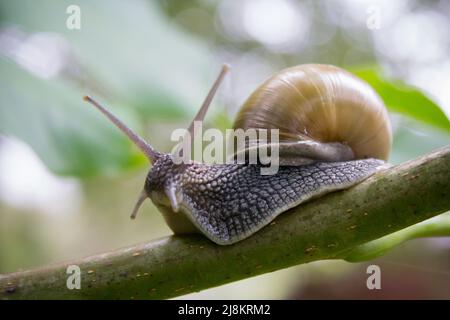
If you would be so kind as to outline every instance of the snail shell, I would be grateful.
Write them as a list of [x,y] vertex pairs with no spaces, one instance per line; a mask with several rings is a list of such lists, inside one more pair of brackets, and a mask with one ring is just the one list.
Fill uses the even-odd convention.
[[[326,158],[319,156],[320,160],[337,161],[355,159],[374,158],[387,160],[391,148],[392,136],[390,123],[387,111],[382,101],[375,91],[365,82],[352,74],[340,68],[331,65],[307,64],[285,69],[274,75],[262,84],[246,101],[239,112],[234,123],[234,128],[241,128],[245,130],[250,128],[261,129],[279,129],[280,141],[280,157],[288,151],[289,146],[299,141],[320,143],[317,148],[318,152],[323,151],[328,143],[337,143],[350,147],[353,154],[349,156],[344,156],[342,151],[337,151],[339,155]],[[301,147],[297,153],[306,153],[305,148]]]

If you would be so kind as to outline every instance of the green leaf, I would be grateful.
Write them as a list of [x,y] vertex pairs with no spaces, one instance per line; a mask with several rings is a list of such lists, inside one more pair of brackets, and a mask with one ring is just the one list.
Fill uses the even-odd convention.
[[407,117],[397,117],[396,122],[393,140],[393,148],[388,161],[393,164],[399,164],[424,154],[429,153],[438,148],[449,144],[450,138],[450,132],[439,129],[433,126],[427,125],[417,120]]
[[415,87],[406,84],[399,80],[388,79],[383,73],[379,67],[366,67],[368,68],[354,69],[352,72],[369,83],[378,93],[384,101],[387,107],[390,111],[400,113],[426,123],[450,132],[450,122],[448,118],[441,108],[423,93]]
[[[34,2],[25,0],[18,2],[0,2],[3,26],[13,23],[23,34],[23,39],[29,39],[37,35],[57,35],[68,45],[69,59],[58,76],[50,79],[40,78],[14,63],[11,57],[5,59],[0,55],[0,132],[17,137],[31,146],[46,165],[55,173],[81,177],[112,174],[147,164],[145,159],[126,137],[95,110],[81,100],[82,96],[90,94],[106,104],[133,129],[142,132],[146,123],[163,119],[179,119],[198,107],[207,91],[210,78],[215,76],[208,63],[210,55],[203,43],[183,33],[167,21],[156,5],[147,1],[119,2],[112,5],[107,1],[61,1],[41,0],[38,14],[33,13]],[[81,30],[69,30],[66,26],[66,8],[73,4],[79,5],[82,13]],[[50,45],[49,52],[26,53],[25,59],[30,63],[39,65],[40,55],[52,54]],[[149,137],[149,141],[159,145],[170,140],[168,136]],[[114,104],[121,106],[114,109]]]
[[[63,175],[81,176],[104,175],[118,171],[135,167],[145,163],[145,159],[128,140],[125,136],[82,100],[82,93],[78,90],[68,88],[57,81],[42,81],[13,64],[0,60],[0,68],[2,76],[0,80],[0,95],[2,99],[0,105],[0,132],[15,136],[29,144],[43,161],[53,172]],[[120,113],[122,117],[129,118],[124,114]]]

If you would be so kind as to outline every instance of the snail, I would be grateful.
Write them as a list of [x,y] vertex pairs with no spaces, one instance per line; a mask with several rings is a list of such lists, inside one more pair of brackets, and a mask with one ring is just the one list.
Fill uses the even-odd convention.
[[[88,96],[84,98],[103,113],[137,145],[153,164],[146,178],[144,188],[132,212],[132,219],[136,216],[138,210],[145,199],[149,197],[162,213],[168,225],[175,234],[200,232],[218,245],[229,245],[247,238],[268,224],[280,214],[306,201],[333,191],[345,189],[359,183],[384,167],[391,147],[392,137],[388,113],[381,99],[369,85],[349,72],[331,65],[308,64],[284,69],[268,79],[249,97],[238,113],[233,128],[279,129],[279,149],[280,167],[275,175],[261,175],[259,170],[260,164],[239,163],[205,164],[193,161],[176,165],[173,154],[160,153],[131,130],[105,108]],[[217,89],[228,69],[225,65],[194,120],[202,120]]]

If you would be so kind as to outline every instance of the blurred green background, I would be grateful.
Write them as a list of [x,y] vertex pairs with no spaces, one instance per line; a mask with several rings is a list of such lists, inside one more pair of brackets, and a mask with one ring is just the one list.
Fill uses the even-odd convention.
[[[446,1],[389,0],[299,1],[290,0],[154,1],[100,1],[0,0],[0,274],[67,259],[75,258],[172,234],[151,202],[146,202],[136,222],[129,219],[129,213],[142,187],[148,167],[146,160],[126,138],[105,119],[81,100],[82,95],[91,94],[106,104],[124,121],[162,151],[169,151],[173,146],[169,138],[173,129],[187,126],[224,62],[231,64],[232,69],[214,102],[207,118],[209,126],[225,129],[230,126],[239,107],[254,89],[272,73],[286,67],[304,63],[328,63],[349,69],[368,81],[380,94],[390,110],[394,133],[394,143],[390,162],[396,164],[450,143],[450,3]],[[352,264],[339,261],[321,261],[276,272],[186,296],[190,298],[252,299],[263,298],[450,298],[450,238],[412,240],[372,263],[381,265],[383,290],[368,291],[366,287],[366,264]],[[78,5],[81,10],[81,29],[67,29],[68,5]]]

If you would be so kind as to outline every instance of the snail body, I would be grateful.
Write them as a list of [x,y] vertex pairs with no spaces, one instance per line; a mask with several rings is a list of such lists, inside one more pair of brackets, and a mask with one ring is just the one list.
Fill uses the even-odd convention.
[[[386,109],[375,91],[366,83],[348,72],[336,67],[327,65],[302,65],[280,71],[265,82],[250,96],[239,112],[234,123],[234,129],[279,129],[280,140],[278,144],[281,167],[275,175],[260,175],[260,164],[237,163],[212,165],[195,162],[175,163],[172,154],[164,154],[156,151],[104,108],[90,98],[86,97],[139,146],[153,164],[146,179],[144,189],[133,211],[132,218],[144,200],[150,198],[162,213],[167,223],[175,234],[200,232],[216,243],[222,245],[232,244],[248,237],[271,222],[276,216],[312,198],[316,198],[330,192],[347,188],[359,183],[380,169],[387,160],[391,144],[391,129]],[[226,71],[224,67],[195,120],[202,119],[216,90]],[[247,150],[253,146],[246,146]]]

